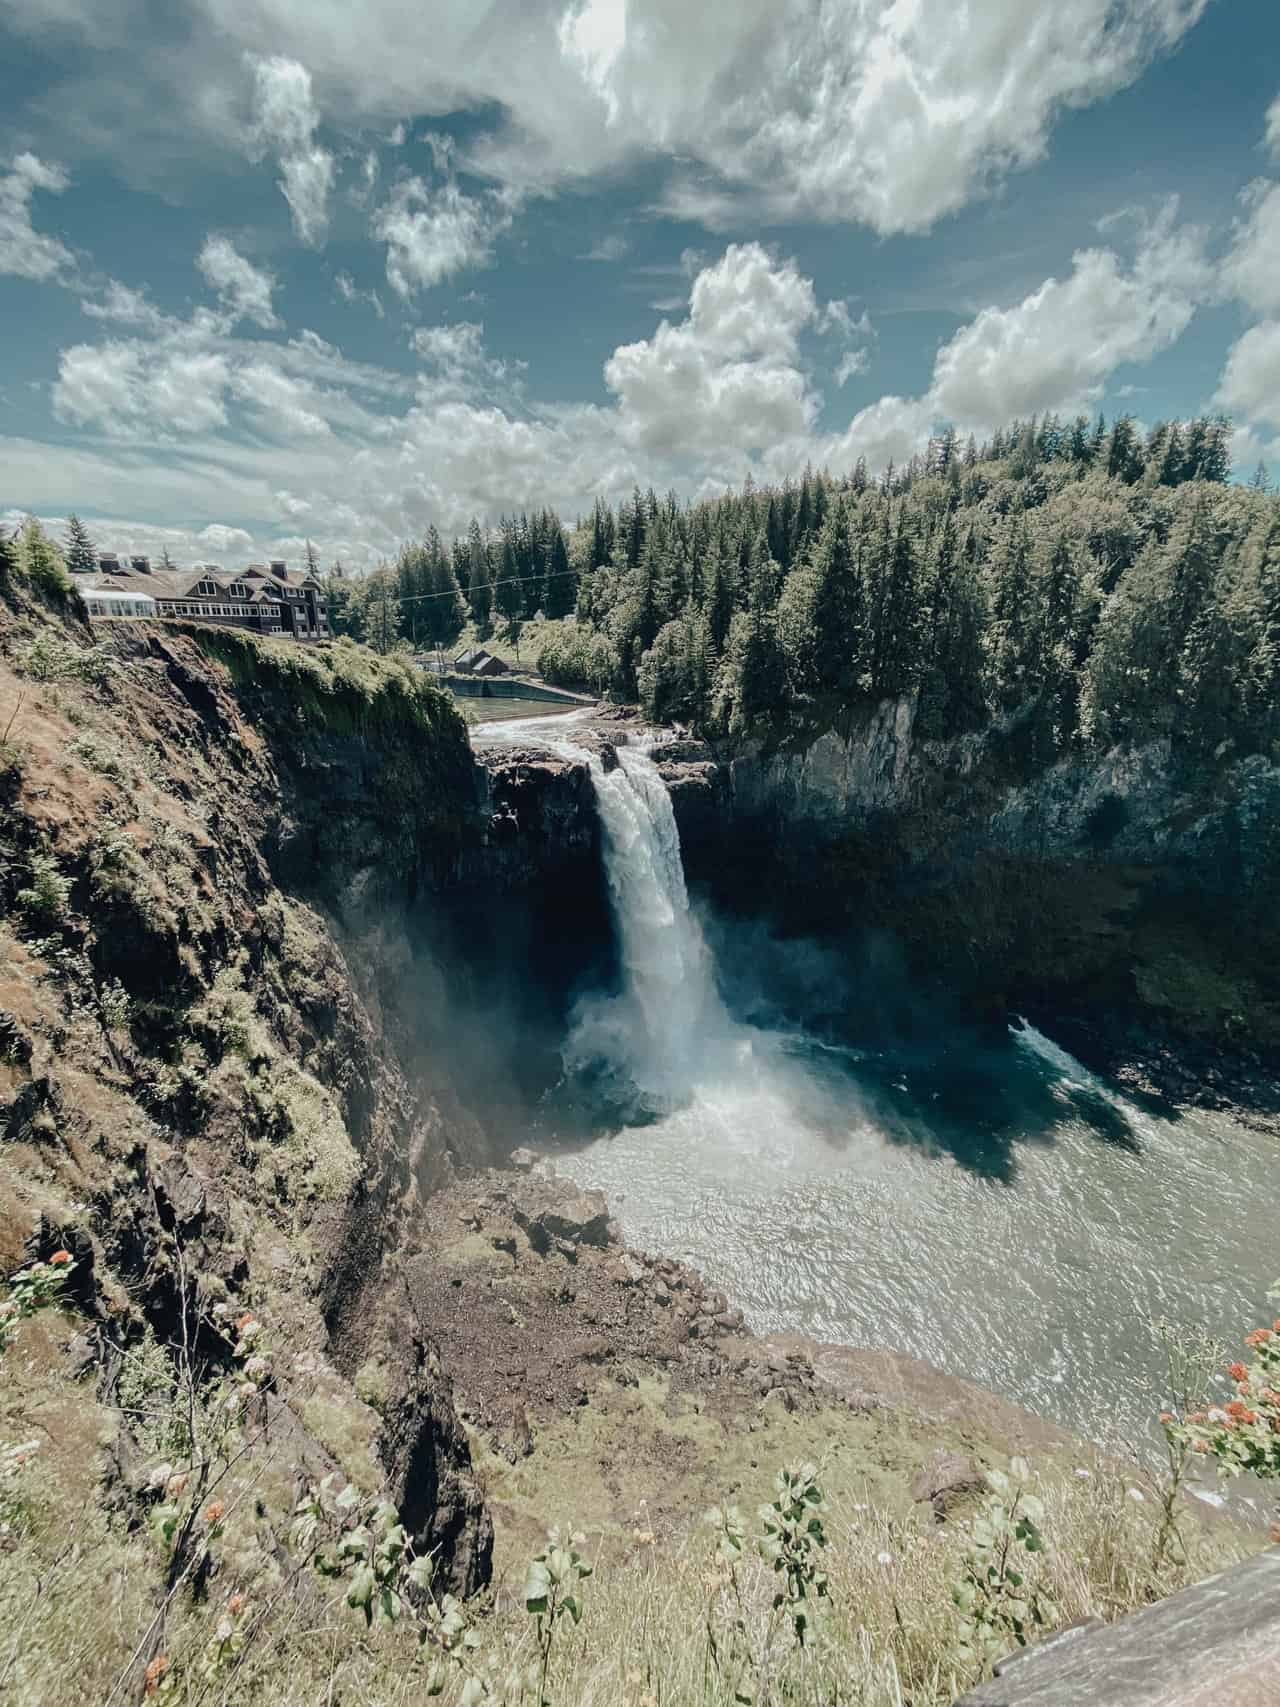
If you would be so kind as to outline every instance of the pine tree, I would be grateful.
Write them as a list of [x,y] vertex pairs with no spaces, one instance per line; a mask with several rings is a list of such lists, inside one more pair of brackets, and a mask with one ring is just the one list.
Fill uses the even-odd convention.
[[304,556],[305,572],[309,575],[318,577],[319,573],[318,557],[314,546],[310,539],[306,539]]
[[68,570],[74,574],[96,573],[98,567],[98,555],[97,550],[86,528],[77,515],[73,513],[68,517],[65,551],[65,560]]

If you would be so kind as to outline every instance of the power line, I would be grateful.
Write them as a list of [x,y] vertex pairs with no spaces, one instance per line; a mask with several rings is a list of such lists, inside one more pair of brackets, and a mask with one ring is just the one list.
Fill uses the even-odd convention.
[[[571,569],[567,571],[552,572],[544,575],[537,574],[533,575],[502,578],[483,584],[491,588],[502,586],[527,584],[579,576],[579,571]],[[467,594],[460,584],[456,590],[446,590],[425,594],[402,596],[386,601],[401,604],[428,601],[441,598],[453,598],[460,595],[466,600]]]

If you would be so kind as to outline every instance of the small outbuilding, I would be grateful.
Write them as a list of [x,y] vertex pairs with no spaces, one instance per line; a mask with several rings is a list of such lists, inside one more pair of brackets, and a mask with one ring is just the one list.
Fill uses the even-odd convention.
[[493,677],[509,673],[509,668],[505,662],[481,648],[468,648],[454,659],[454,669],[461,674],[485,677]]

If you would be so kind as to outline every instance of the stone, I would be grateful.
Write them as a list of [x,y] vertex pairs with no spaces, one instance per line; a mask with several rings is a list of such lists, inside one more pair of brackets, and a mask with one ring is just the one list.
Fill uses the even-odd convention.
[[938,1453],[918,1472],[911,1485],[911,1494],[914,1502],[931,1504],[937,1521],[944,1522],[948,1504],[957,1499],[982,1492],[986,1486],[982,1471],[972,1458],[960,1453],[943,1451]]
[[1280,1548],[1271,1548],[1244,1563],[1182,1591],[1115,1624],[1099,1627],[1094,1621],[1065,1630],[999,1663],[996,1678],[962,1697],[955,1707],[1139,1707],[1264,1707],[1280,1699]]
[[527,1147],[520,1147],[513,1151],[509,1159],[511,1167],[518,1171],[528,1173],[537,1165],[538,1158],[535,1152]]
[[726,1332],[738,1332],[743,1328],[745,1319],[742,1311],[736,1308],[718,1313],[714,1318],[715,1326]]
[[626,1286],[637,1286],[646,1278],[646,1268],[631,1253],[623,1252],[612,1265],[611,1272],[617,1282]]
[[546,1254],[558,1241],[604,1249],[608,1247],[610,1218],[606,1198],[597,1191],[581,1191],[569,1181],[532,1175],[522,1180],[513,1194],[512,1217],[526,1234],[532,1247],[541,1254]]

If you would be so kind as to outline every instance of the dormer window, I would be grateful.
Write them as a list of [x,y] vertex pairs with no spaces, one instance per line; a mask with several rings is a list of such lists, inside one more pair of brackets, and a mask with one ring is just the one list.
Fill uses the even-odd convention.
[[211,597],[215,596],[217,590],[215,584],[209,581],[201,581],[198,585],[197,592],[200,597]]

